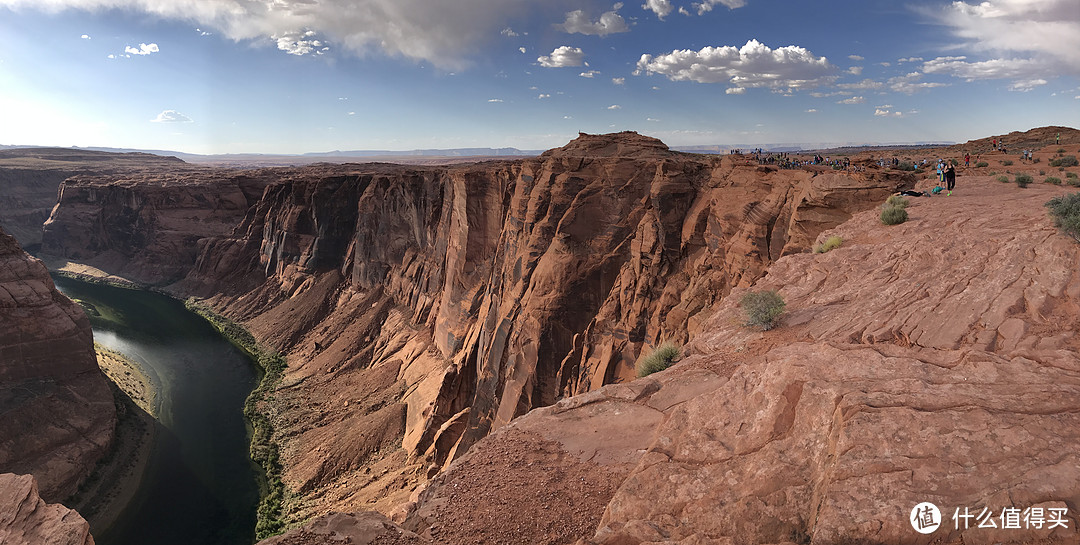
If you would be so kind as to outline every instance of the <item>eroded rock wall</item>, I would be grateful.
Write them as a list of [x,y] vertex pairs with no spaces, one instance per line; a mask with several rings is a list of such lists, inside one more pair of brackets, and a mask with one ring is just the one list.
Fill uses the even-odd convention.
[[90,526],[78,513],[59,504],[47,504],[39,495],[37,483],[32,475],[17,475],[10,473],[0,474],[0,542],[9,545],[94,545],[94,540],[90,533]]
[[79,306],[57,291],[43,263],[25,253],[13,238],[0,230],[0,471],[35,475],[43,498],[53,503],[67,499],[107,451],[113,438],[116,417],[113,396],[104,376],[97,366],[89,320]]
[[[46,232],[45,246],[116,272],[103,257],[126,239],[153,242],[124,249],[124,267],[160,284],[183,275],[169,290],[208,297],[220,310],[243,321],[264,341],[289,355],[289,369],[271,407],[282,443],[287,482],[307,500],[296,507],[297,516],[362,505],[392,506],[408,498],[414,486],[492,431],[531,409],[633,377],[637,355],[664,340],[685,342],[732,288],[753,282],[780,256],[807,250],[818,235],[915,180],[882,172],[838,173],[825,170],[780,170],[737,157],[696,156],[671,152],[660,141],[630,133],[600,136],[587,135],[534,159],[439,168],[368,165],[325,167],[291,175],[267,187],[228,234],[199,233],[194,257],[172,261],[178,268],[159,273],[162,251],[176,249],[152,229],[168,211],[154,184],[110,184],[99,181],[70,181]],[[102,226],[91,238],[67,240],[71,225],[92,224],[81,217],[94,217]],[[116,218],[129,218],[121,231],[109,226]]]

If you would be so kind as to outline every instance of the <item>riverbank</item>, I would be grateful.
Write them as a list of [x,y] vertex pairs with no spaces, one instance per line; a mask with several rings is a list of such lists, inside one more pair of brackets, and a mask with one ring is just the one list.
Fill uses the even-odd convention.
[[46,255],[36,255],[36,257],[44,262],[47,268],[51,273],[80,281],[96,283],[130,289],[144,289],[147,287],[126,278],[111,274],[92,266],[70,261],[64,258]]
[[273,425],[262,407],[266,397],[279,385],[286,366],[286,360],[280,353],[261,347],[252,334],[240,324],[217,313],[207,305],[194,298],[190,298],[184,302],[186,308],[202,317],[230,342],[249,356],[261,373],[257,387],[251,391],[244,404],[244,414],[251,428],[250,457],[263,471],[260,487],[261,500],[257,509],[256,539],[264,539],[278,534],[285,530],[285,522],[282,517],[283,505],[286,500],[287,491],[281,478],[282,468],[279,457],[279,447],[274,438]]
[[134,497],[140,487],[156,436],[157,387],[137,363],[122,354],[95,343],[98,364],[110,382],[116,404],[117,422],[114,446],[67,504],[81,514],[90,523],[92,533],[100,535],[112,525]]

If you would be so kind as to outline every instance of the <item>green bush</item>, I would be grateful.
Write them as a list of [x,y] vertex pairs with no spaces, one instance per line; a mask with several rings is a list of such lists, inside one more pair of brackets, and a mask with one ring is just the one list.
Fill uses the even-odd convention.
[[1009,166],[1013,165],[1013,161],[1011,160],[1004,160],[1000,163],[1004,166]]
[[884,208],[880,215],[880,218],[883,224],[888,225],[895,225],[903,223],[907,221],[908,215],[905,209],[903,208],[892,206]]
[[912,162],[908,161],[904,161],[899,163],[898,168],[899,170],[908,171],[916,171],[916,166]]
[[1020,173],[1022,174],[1016,174],[1014,180],[1017,185],[1022,188],[1026,188],[1033,180],[1032,176],[1028,174]]
[[953,158],[952,158],[948,160],[948,163],[952,166],[956,167],[959,166],[959,162],[957,159]]
[[988,162],[982,161],[978,162],[977,162],[975,166],[978,167],[987,167],[989,166]]
[[1046,174],[1045,170],[1040,169],[1039,174],[1041,176],[1045,176]]
[[784,310],[786,305],[781,296],[774,290],[756,292],[748,292],[741,298],[740,303],[747,317],[746,326],[753,327],[760,327],[764,332],[778,326],[778,321]]
[[814,253],[824,253],[840,247],[843,242],[842,238],[834,235],[829,237],[822,243],[814,247]]
[[1037,157],[1033,157],[1032,159],[1032,163],[1035,164],[1040,163],[1041,161],[1041,159]]
[[1005,183],[1009,182],[1009,180],[1008,176],[1003,175],[999,175],[996,179],[1000,182]]
[[901,208],[907,208],[910,204],[909,200],[900,195],[891,195],[887,200],[885,204],[886,207],[893,206]]
[[1057,158],[1050,162],[1050,166],[1055,167],[1072,167],[1080,165],[1080,161],[1078,161],[1077,157],[1072,155]]
[[1067,151],[1063,148],[1058,148],[1055,152],[1059,154],[1063,154]]
[[1061,185],[1062,182],[1060,178],[1054,177],[1047,177],[1043,183],[1047,183],[1055,185]]
[[1054,220],[1055,226],[1059,227],[1069,236],[1080,242],[1080,193],[1074,193],[1052,199],[1045,204]]
[[649,375],[666,369],[679,360],[681,350],[679,346],[665,342],[649,353],[643,354],[638,360],[635,365],[638,377],[644,377]]
[[1078,178],[1078,174],[1074,172],[1068,172],[1064,175],[1068,178],[1070,178],[1074,179]]

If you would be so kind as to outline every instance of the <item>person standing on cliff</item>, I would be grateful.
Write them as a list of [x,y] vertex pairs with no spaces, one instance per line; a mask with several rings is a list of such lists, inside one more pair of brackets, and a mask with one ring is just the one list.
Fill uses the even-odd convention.
[[954,166],[950,164],[945,171],[945,176],[946,188],[948,192],[946,196],[951,196],[953,190],[955,186],[956,175]]

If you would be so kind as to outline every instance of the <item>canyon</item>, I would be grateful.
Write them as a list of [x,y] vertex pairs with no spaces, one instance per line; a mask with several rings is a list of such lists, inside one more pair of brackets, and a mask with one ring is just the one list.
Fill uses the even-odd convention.
[[[356,542],[413,543],[532,542],[610,544],[656,543],[915,542],[906,511],[921,500],[945,507],[1001,508],[1018,505],[1069,510],[1069,529],[1010,533],[954,529],[947,536],[967,543],[1075,539],[1077,364],[1077,250],[1052,227],[1041,204],[1061,190],[1046,184],[1024,190],[992,181],[985,169],[967,172],[955,197],[915,199],[908,224],[886,228],[877,218],[879,204],[899,189],[930,189],[915,173],[878,168],[868,152],[855,157],[851,171],[818,165],[786,170],[741,155],[707,156],[673,152],[657,139],[628,133],[586,135],[534,158],[446,166],[354,164],[239,170],[186,167],[78,174],[63,181],[41,237],[42,254],[95,268],[124,281],[202,303],[245,326],[265,348],[287,360],[284,376],[258,407],[273,425],[286,491],[283,517],[290,526],[312,521],[267,543],[323,543],[347,536]],[[788,303],[781,329],[765,332],[745,328],[737,301],[750,289],[778,289]],[[681,345],[682,361],[667,371],[636,380],[635,360],[664,342]],[[809,249],[831,234],[843,237],[842,248],[818,255]],[[1071,128],[1062,140],[1075,148],[1080,138]]]

